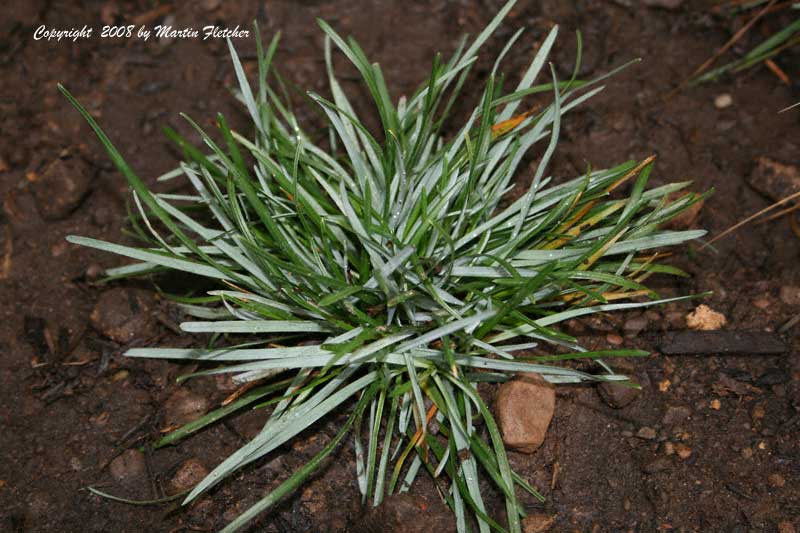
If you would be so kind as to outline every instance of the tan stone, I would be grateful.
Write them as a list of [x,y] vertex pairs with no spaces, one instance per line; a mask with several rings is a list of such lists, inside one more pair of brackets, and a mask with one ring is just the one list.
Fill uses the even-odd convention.
[[547,382],[538,374],[529,373],[518,376],[500,386],[495,402],[495,411],[504,443],[511,449],[525,453],[533,453],[543,443],[546,433],[554,412],[555,402],[555,391],[553,386]]
[[208,471],[204,465],[196,458],[192,458],[182,463],[172,478],[170,483],[177,492],[181,492],[189,489],[193,487],[208,475]]

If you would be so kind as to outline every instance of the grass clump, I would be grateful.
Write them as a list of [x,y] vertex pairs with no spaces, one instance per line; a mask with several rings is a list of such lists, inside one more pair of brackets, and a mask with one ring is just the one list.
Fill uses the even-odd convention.
[[[261,433],[213,469],[187,496],[189,502],[247,464],[257,461],[341,406],[350,414],[334,439],[316,457],[225,528],[234,532],[306,480],[347,435],[355,440],[356,475],[364,503],[379,505],[387,495],[407,490],[418,475],[430,476],[455,514],[459,530],[521,530],[518,489],[542,497],[511,468],[492,412],[477,390],[479,381],[503,382],[517,372],[538,372],[553,384],[626,380],[603,364],[602,357],[645,355],[637,350],[586,351],[556,326],[573,317],[662,303],[642,282],[653,273],[681,274],[677,269],[655,263],[657,249],[701,237],[703,231],[665,231],[662,224],[701,198],[691,193],[671,203],[667,196],[687,186],[681,183],[646,189],[653,160],[632,161],[556,183],[546,172],[559,137],[561,117],[603,89],[598,80],[558,82],[551,67],[551,81],[535,85],[558,31],[551,30],[513,92],[502,92],[501,61],[522,32],[513,35],[494,65],[477,106],[463,126],[446,139],[440,134],[449,110],[459,96],[479,50],[514,4],[511,0],[473,42],[464,41],[450,60],[434,59],[429,79],[409,98],[392,103],[379,66],[370,63],[354,41],[344,39],[322,21],[331,97],[308,94],[324,113],[331,132],[329,144],[315,144],[268,81],[278,36],[263,50],[259,40],[257,91],[252,90],[232,45],[231,52],[243,102],[253,122],[253,132],[233,132],[219,115],[220,144],[187,117],[206,143],[198,148],[172,130],[166,130],[187,158],[163,179],[185,178],[194,190],[191,195],[157,194],[148,189],[81,105],[62,88],[92,127],[133,190],[141,234],[151,242],[138,248],[74,236],[69,241],[136,259],[137,263],[108,271],[114,277],[173,270],[210,279],[217,287],[202,296],[180,299],[183,310],[195,319],[180,325],[186,331],[214,334],[208,349],[133,348],[126,355],[200,361],[209,365],[195,375],[231,373],[239,383],[256,385],[233,402],[166,437],[158,445],[169,444],[241,407],[272,406]],[[359,119],[332,71],[333,46],[356,66],[374,101],[383,130],[374,136]],[[541,143],[544,149],[527,191],[509,205],[503,204],[524,155]],[[490,478],[505,499],[505,518],[493,518],[480,491],[480,476]],[[552,102],[540,111],[517,112],[522,99],[534,93],[552,93]],[[579,371],[558,362],[585,358],[598,360],[597,373]],[[558,355],[538,357],[514,355],[537,346],[560,346]],[[631,183],[629,196],[613,197],[613,189]],[[433,420],[440,430],[428,431]]]

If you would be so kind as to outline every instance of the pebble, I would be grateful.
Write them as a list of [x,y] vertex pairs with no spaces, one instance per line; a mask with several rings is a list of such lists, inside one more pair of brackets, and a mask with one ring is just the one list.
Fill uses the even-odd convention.
[[779,297],[781,301],[788,305],[796,306],[800,306],[800,286],[791,286],[787,285],[781,287],[779,291]]
[[758,309],[764,310],[769,308],[772,304],[771,298],[767,295],[762,295],[752,300],[752,305]]
[[79,207],[88,193],[93,175],[90,167],[79,157],[66,157],[57,159],[50,163],[40,175],[34,172],[28,173],[31,190],[36,201],[37,209],[43,218],[50,221],[58,221],[66,218]]
[[692,454],[692,449],[687,445],[683,443],[676,443],[674,446],[676,454],[682,459],[685,460],[689,458]]
[[633,402],[640,394],[642,390],[632,387],[609,382],[605,382],[598,385],[597,390],[601,398],[610,406],[617,409],[623,408]]
[[688,407],[682,406],[669,406],[666,410],[661,422],[666,426],[672,426],[688,419],[691,415],[691,411]]
[[100,206],[93,210],[91,217],[91,222],[95,225],[102,228],[106,228],[113,222],[114,218],[112,211],[109,207],[105,206]]
[[146,467],[144,454],[136,449],[129,449],[124,452],[112,460],[109,466],[111,475],[118,481],[123,482],[139,478],[146,473]]
[[686,325],[686,318],[683,312],[675,310],[667,312],[664,318],[668,329],[673,330],[680,330],[685,329]]
[[187,389],[180,388],[168,398],[164,405],[165,421],[166,427],[171,428],[177,426],[181,426],[193,421],[205,414],[209,406],[208,402],[205,398],[194,393]]
[[667,455],[674,455],[675,451],[675,447],[673,443],[669,441],[666,441],[663,445],[663,450],[666,456]]
[[615,346],[619,346],[623,344],[624,340],[621,336],[615,333],[610,333],[606,335],[606,339],[608,343]]
[[696,307],[694,311],[686,316],[686,323],[688,328],[694,330],[702,330],[704,331],[717,330],[723,327],[727,322],[726,318],[723,314],[716,311],[704,304],[702,304]]
[[648,327],[649,323],[648,318],[642,314],[641,316],[632,318],[626,321],[623,325],[623,329],[626,336],[631,337],[635,337],[644,330]]
[[717,96],[716,96],[714,100],[714,104],[717,109],[724,109],[731,106],[733,103],[733,99],[731,95],[727,93],[723,93]]
[[553,386],[545,381],[539,374],[530,373],[520,375],[501,385],[498,391],[494,406],[503,441],[511,449],[525,453],[533,453],[543,442],[555,409],[555,391]]
[[522,520],[521,524],[523,533],[545,533],[551,530],[552,526],[556,519],[556,515],[538,514],[530,514]]
[[154,297],[149,291],[138,289],[114,288],[103,293],[98,300],[91,314],[91,322],[93,327],[107,337],[121,344],[125,344],[137,337],[144,338],[154,336],[156,329],[156,324],[153,318],[153,311],[156,306]]
[[654,428],[647,426],[643,426],[637,431],[636,436],[641,439],[650,440],[654,440],[658,434]]
[[768,477],[768,481],[771,486],[776,488],[780,488],[784,486],[786,482],[784,477],[780,474],[774,473]]
[[193,487],[209,474],[208,470],[197,458],[192,458],[182,463],[171,479],[171,484],[176,492],[183,492]]
[[105,269],[100,265],[96,263],[90,263],[87,267],[85,271],[85,276],[86,280],[91,281],[97,281],[105,275]]

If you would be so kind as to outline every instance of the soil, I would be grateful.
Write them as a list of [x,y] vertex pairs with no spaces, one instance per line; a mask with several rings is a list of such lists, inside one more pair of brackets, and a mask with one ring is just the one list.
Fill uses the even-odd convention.
[[[88,1],[22,0],[5,7],[0,27],[0,200],[0,418],[0,531],[205,531],[218,529],[323,447],[339,421],[336,417],[227,481],[193,505],[129,506],[91,494],[88,486],[133,499],[160,498],[236,449],[259,428],[260,412],[243,413],[178,444],[142,454],[129,451],[153,441],[166,426],[165,417],[175,392],[216,405],[232,392],[224,381],[196,380],[177,386],[175,377],[192,369],[167,362],[127,360],[120,355],[127,346],[161,344],[189,347],[195,339],[175,332],[176,312],[153,296],[150,281],[113,283],[130,290],[114,341],[100,334],[90,316],[107,287],[92,283],[101,268],[121,264],[121,259],[65,243],[65,235],[76,234],[116,241],[124,239],[127,187],[91,133],[55,87],[61,81],[91,110],[137,172],[151,183],[180,156],[160,133],[160,125],[170,124],[197,141],[177,114],[183,111],[207,125],[219,110],[241,129],[246,116],[227,90],[235,81],[224,40],[91,39],[56,43],[31,38],[38,25],[61,28],[170,21],[177,27],[212,25],[247,28],[255,18],[268,37],[280,29],[284,39],[275,63],[297,86],[325,93],[321,32],[313,22],[319,16],[358,39],[371,58],[381,63],[395,95],[408,94],[425,76],[433,53],[454,51],[462,33],[477,33],[501,5],[498,0],[429,2],[411,0],[222,2]],[[531,511],[556,516],[552,531],[794,531],[800,527],[800,324],[777,331],[800,312],[788,295],[800,284],[800,243],[785,217],[761,225],[751,224],[715,244],[715,251],[676,252],[673,260],[691,274],[689,278],[655,280],[662,295],[714,291],[703,302],[728,318],[724,331],[768,331],[782,336],[790,350],[778,355],[663,356],[657,350],[666,331],[681,331],[694,303],[677,304],[641,313],[604,316],[568,326],[590,347],[615,344],[652,350],[653,356],[618,366],[637,375],[643,390],[620,410],[609,406],[593,387],[559,387],[555,415],[544,444],[534,455],[510,454],[515,468],[546,495],[546,504],[525,501]],[[776,112],[799,100],[800,53],[790,50],[775,59],[795,83],[787,87],[764,66],[664,97],[732,35],[737,22],[712,14],[709,2],[521,1],[483,54],[479,79],[517,26],[529,27],[522,44],[506,60],[505,71],[518,73],[554,21],[563,26],[554,60],[561,78],[571,71],[575,47],[573,30],[581,29],[585,49],[581,77],[601,73],[637,56],[644,61],[608,81],[606,90],[567,118],[552,169],[560,177],[657,154],[654,183],[691,179],[695,190],[716,189],[694,224],[716,234],[771,202],[747,184],[759,156],[791,165],[800,165],[800,111]],[[315,479],[254,524],[252,531],[337,531],[356,526],[361,512],[349,440]],[[780,16],[758,25],[734,51],[739,53],[781,23]],[[249,71],[255,67],[253,38],[235,40]],[[407,522],[443,523],[405,503]],[[355,92],[365,110],[366,91],[346,75],[345,88]],[[465,109],[479,98],[479,82],[461,99]],[[415,490],[436,505],[435,492],[423,482]],[[713,101],[725,92],[733,104],[718,110]]]

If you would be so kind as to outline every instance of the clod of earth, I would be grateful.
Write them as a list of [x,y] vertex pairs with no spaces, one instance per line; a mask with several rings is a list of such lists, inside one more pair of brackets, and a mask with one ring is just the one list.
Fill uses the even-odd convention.
[[544,441],[549,425],[554,413],[555,403],[555,388],[536,373],[526,373],[518,376],[500,386],[495,402],[495,410],[503,441],[511,449],[525,453],[534,453]]
[[620,384],[608,383],[602,383],[596,387],[599,394],[604,401],[611,407],[619,409],[631,404],[641,393],[641,389],[634,387]]
[[89,191],[93,173],[91,167],[78,156],[69,156],[56,159],[47,166],[41,175],[34,172],[28,174],[31,190],[36,200],[36,204],[40,214],[46,220],[55,221],[64,219],[80,206]]
[[749,183],[755,190],[773,201],[778,201],[800,191],[800,170],[796,166],[782,163],[766,157],[760,157],[757,161],[754,169],[749,179]]
[[180,388],[169,397],[165,403],[164,408],[164,423],[167,428],[174,428],[186,424],[195,420],[205,414],[209,406],[208,401],[202,396],[195,394],[189,390],[184,388]]
[[110,462],[109,469],[111,474],[118,482],[129,482],[137,480],[143,477],[146,472],[145,458],[143,453],[134,449],[130,449],[125,451]]
[[147,338],[155,334],[155,321],[152,314],[157,304],[151,292],[140,289],[114,288],[103,293],[98,300],[90,316],[92,326],[105,336],[121,344],[125,344],[131,341],[137,336]]
[[702,304],[696,307],[694,311],[686,316],[686,323],[688,328],[694,330],[701,330],[706,331],[713,330],[717,330],[721,328],[727,323],[727,319],[723,314],[716,311],[704,304]]
[[657,437],[657,433],[655,429],[651,427],[647,426],[643,426],[637,431],[636,436],[641,439],[648,440],[653,440]]
[[788,305],[795,306],[800,306],[800,286],[791,286],[787,285],[781,287],[779,293],[779,297],[782,302]]
[[556,515],[538,514],[531,514],[522,520],[522,529],[523,533],[545,533],[551,531],[553,525],[557,517]]
[[685,406],[669,406],[666,410],[662,419],[662,424],[668,427],[686,421],[691,415],[691,410]]
[[176,493],[187,490],[194,486],[204,478],[208,473],[207,468],[197,458],[191,458],[182,463],[177,470],[170,481],[171,484]]

